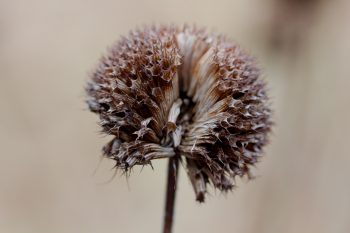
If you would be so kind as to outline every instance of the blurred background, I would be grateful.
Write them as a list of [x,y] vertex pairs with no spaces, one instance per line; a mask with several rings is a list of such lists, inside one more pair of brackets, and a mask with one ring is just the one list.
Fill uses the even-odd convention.
[[227,35],[239,43],[259,59],[269,86],[274,112],[275,127],[265,156],[257,170],[258,177],[254,182],[240,181],[233,193],[223,195],[211,189],[206,204],[196,204],[194,193],[183,169],[180,173],[174,232],[179,232],[300,233],[343,233],[350,232],[350,155],[348,147],[350,143],[350,68],[350,1],[344,0],[323,1],[319,0],[251,0],[247,1],[221,0],[212,1],[198,0],[118,1],[54,0],[0,0],[0,232],[7,233],[54,233],[99,232],[108,233],[161,232],[167,161],[155,161],[154,167],[136,168],[129,180],[117,173],[114,179],[113,161],[101,160],[101,148],[110,138],[99,134],[98,118],[87,110],[83,88],[99,58],[114,41],[135,27],[153,23],[194,23]]

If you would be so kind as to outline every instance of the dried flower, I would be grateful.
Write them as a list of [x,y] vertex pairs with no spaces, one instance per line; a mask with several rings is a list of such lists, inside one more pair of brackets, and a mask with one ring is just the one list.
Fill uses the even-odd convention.
[[271,127],[269,103],[264,82],[259,77],[259,70],[256,65],[255,60],[226,38],[195,27],[159,26],[161,27],[149,27],[131,32],[110,48],[106,56],[102,58],[87,87],[89,109],[98,114],[103,132],[115,136],[103,149],[104,155],[116,161],[116,167],[127,170],[135,165],[149,164],[154,159],[179,157],[185,165],[198,200],[203,203],[208,183],[223,191],[231,190],[235,184],[235,176],[251,176],[250,168],[259,160],[263,147],[267,142],[267,135]]

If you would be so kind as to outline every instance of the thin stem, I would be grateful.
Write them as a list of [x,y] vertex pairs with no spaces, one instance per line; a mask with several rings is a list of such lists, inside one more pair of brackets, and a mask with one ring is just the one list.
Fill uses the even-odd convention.
[[174,208],[176,193],[176,186],[178,173],[178,169],[179,159],[175,156],[170,158],[169,157],[168,170],[167,186],[166,197],[165,209],[164,222],[163,233],[171,233],[172,231],[173,216],[174,212]]

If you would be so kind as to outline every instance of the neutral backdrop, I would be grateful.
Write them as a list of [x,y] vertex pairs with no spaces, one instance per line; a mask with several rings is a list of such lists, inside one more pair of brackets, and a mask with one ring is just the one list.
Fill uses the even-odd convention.
[[266,149],[266,155],[257,168],[258,178],[250,183],[245,180],[238,182],[239,187],[231,193],[224,195],[212,189],[205,204],[196,203],[192,188],[183,170],[180,174],[174,231],[178,232],[301,233],[350,233],[350,122],[350,26],[350,2],[345,0],[323,1],[318,0],[300,1],[293,0],[267,1],[210,0],[182,1],[165,0],[151,1],[21,0],[0,0],[0,233],[7,233],[108,233],[161,232],[166,172],[166,161],[155,161],[153,171],[150,167],[136,168],[128,180],[119,174],[114,177],[113,161],[101,160],[101,147],[110,138],[100,134],[96,116],[86,109],[84,87],[89,74],[109,45],[135,27],[155,23],[196,24],[224,34],[236,41],[258,58],[269,86],[269,91],[273,104],[275,125],[270,144]]

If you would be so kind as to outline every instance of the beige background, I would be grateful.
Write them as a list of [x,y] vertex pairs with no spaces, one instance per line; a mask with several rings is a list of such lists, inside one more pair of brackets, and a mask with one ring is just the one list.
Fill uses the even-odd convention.
[[119,173],[111,182],[113,161],[103,160],[99,166],[101,146],[109,139],[98,133],[97,117],[86,110],[83,88],[88,76],[105,48],[121,35],[138,26],[153,23],[196,23],[226,34],[258,57],[268,82],[275,112],[274,117],[276,124],[264,159],[258,167],[259,178],[252,182],[242,181],[233,193],[223,195],[212,190],[206,204],[200,205],[194,201],[194,194],[185,173],[181,171],[174,232],[305,233],[343,233],[350,232],[350,135],[350,68],[350,2],[345,0],[325,1],[312,1],[309,7],[293,7],[291,3],[255,0],[177,1],[168,0],[150,1],[109,1],[63,0],[59,1],[37,0],[0,0],[0,233],[27,233],[128,232],[160,232],[164,199],[166,161],[156,161],[153,172],[151,168],[135,169],[128,182]]

